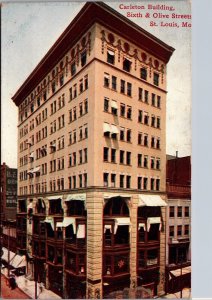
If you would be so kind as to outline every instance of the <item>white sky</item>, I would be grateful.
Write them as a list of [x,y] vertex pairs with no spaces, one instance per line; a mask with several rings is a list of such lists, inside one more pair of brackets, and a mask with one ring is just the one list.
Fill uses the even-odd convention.
[[[6,162],[11,167],[17,167],[17,129],[18,111],[11,98],[24,81],[83,6],[84,2],[52,2],[48,3],[4,3],[2,7],[2,92],[1,115],[1,136],[2,140],[1,154],[2,162]],[[167,154],[174,155],[177,149],[179,156],[191,155],[191,46],[191,29],[182,27],[178,28],[172,27],[149,27],[150,19],[144,18],[130,18],[130,20],[136,23],[162,40],[176,49],[169,62],[168,67],[167,124]],[[181,14],[190,14],[190,8],[189,1],[185,0],[179,0],[177,1],[155,1],[123,2],[125,6],[131,4],[137,5],[158,4],[173,5],[175,9],[174,13]],[[127,10],[122,10],[119,8],[120,2],[105,2],[109,5],[126,16]],[[170,19],[168,23],[176,22],[180,25],[182,20]],[[135,13],[138,12],[144,14],[148,11],[139,10],[129,10]],[[171,13],[167,11],[159,11],[164,14]],[[162,21],[167,22],[163,19],[159,20],[153,19],[158,22]]]

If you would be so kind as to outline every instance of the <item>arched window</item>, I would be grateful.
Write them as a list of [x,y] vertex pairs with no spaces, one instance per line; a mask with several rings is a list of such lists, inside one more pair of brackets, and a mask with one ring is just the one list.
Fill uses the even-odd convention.
[[68,208],[67,211],[67,215],[70,216],[86,216],[87,213],[84,206],[84,202],[83,201],[75,200],[71,200],[73,201],[66,202]]
[[129,216],[129,210],[127,205],[125,201],[122,197],[113,197],[113,198],[109,200],[106,204],[104,208],[104,216]]

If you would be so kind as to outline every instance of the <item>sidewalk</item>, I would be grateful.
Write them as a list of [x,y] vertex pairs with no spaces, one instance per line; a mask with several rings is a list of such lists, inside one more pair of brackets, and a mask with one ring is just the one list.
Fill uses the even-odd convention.
[[168,294],[158,299],[191,299],[192,298],[191,293],[191,289],[187,288],[185,288],[184,290],[183,288],[182,294],[182,298],[181,297],[181,293],[179,292],[172,294]]
[[[24,276],[16,276],[16,281],[19,289],[21,290],[30,297],[30,298],[35,299],[35,281],[31,280],[29,280]],[[61,297],[51,291],[44,288],[38,283],[37,284],[37,298],[40,299],[61,299]],[[7,277],[7,269],[5,268],[3,269],[1,269],[1,273]]]

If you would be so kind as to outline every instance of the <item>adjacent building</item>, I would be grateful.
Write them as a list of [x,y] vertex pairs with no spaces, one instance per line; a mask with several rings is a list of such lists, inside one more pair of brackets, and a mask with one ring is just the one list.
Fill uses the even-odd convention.
[[127,294],[135,291],[138,298],[139,287],[143,286],[148,290],[151,296],[163,294],[165,289],[165,243],[166,221],[166,100],[167,64],[174,49],[127,19],[105,4],[97,2],[88,2],[70,24],[12,98],[19,110],[18,137],[18,189],[17,238],[19,251],[26,253],[29,261],[28,270],[38,281],[42,281],[48,288],[65,298],[105,298],[117,290]]
[[17,202],[17,169],[15,168],[11,168],[4,163],[1,166],[1,220],[6,220],[10,219],[11,220],[15,220],[16,218]]
[[167,159],[167,196],[168,200],[167,215],[167,229],[166,266],[166,276],[167,280],[166,285],[166,291],[172,293],[181,290],[185,287],[191,287],[191,158],[190,156],[178,158],[178,156]]

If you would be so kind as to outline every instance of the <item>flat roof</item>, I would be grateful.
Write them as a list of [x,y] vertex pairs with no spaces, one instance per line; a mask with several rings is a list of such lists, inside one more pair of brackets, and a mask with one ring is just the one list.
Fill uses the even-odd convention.
[[104,26],[113,32],[121,36],[166,63],[168,62],[175,49],[146,31],[139,26],[104,3],[102,2],[87,2],[76,16],[42,59],[14,95],[12,99],[18,107],[22,102],[59,61],[80,38],[94,23],[98,23]]

